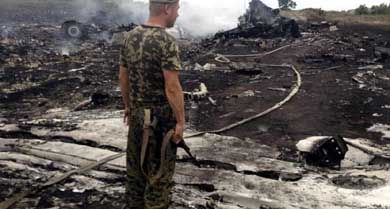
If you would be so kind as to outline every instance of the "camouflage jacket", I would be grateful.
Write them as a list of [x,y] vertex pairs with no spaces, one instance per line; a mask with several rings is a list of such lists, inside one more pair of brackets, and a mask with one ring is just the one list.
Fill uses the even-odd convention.
[[138,26],[127,34],[120,52],[120,65],[121,65],[128,69],[130,77],[130,108],[135,108],[145,106],[163,105],[168,103],[165,93],[165,86],[163,74],[163,70],[170,70],[177,71],[181,69],[178,47],[174,38],[166,32],[163,28],[147,26]]

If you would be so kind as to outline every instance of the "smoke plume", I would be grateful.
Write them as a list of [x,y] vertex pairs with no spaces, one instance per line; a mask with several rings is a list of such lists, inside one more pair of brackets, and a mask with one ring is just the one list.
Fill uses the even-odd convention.
[[[177,25],[184,29],[188,33],[192,36],[203,36],[216,33],[216,32],[233,28],[237,26],[238,22],[238,17],[244,14],[248,4],[246,0],[233,0],[229,1],[221,0],[199,0],[195,1],[189,0],[181,0],[180,16],[177,21]],[[126,14],[130,16],[135,23],[141,23],[146,20],[148,13],[148,9],[147,0],[141,0],[137,1],[129,0],[118,0],[116,2],[118,7]],[[123,23],[123,19],[121,20],[117,19],[117,21]]]

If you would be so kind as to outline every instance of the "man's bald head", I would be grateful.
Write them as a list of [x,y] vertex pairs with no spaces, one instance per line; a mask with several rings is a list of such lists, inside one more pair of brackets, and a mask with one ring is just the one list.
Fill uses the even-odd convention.
[[150,9],[149,19],[146,23],[153,25],[158,25],[164,27],[170,28],[173,27],[179,14],[178,12],[180,7],[180,0],[150,0],[149,11]]
[[164,9],[167,7],[171,6],[177,3],[179,1],[177,0],[149,0],[149,8],[150,16],[154,17],[162,15],[164,13]]
[[175,5],[180,1],[178,0],[149,0],[149,8],[150,16],[154,16],[154,17],[162,15],[165,11],[167,7],[170,7]]

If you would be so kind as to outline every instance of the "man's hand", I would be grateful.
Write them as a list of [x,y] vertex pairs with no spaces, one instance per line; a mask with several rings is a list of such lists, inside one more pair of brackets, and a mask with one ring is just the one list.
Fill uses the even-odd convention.
[[184,131],[184,124],[177,123],[176,125],[175,132],[173,136],[173,141],[175,144],[179,144],[182,139],[183,139]]
[[130,126],[130,110],[126,108],[124,111],[124,115],[123,122],[128,126]]
[[121,65],[120,67],[119,74],[119,79],[120,87],[124,105],[125,106],[124,117],[123,121],[128,127],[130,124],[130,120],[129,115],[130,117],[129,102],[129,73],[127,68]]

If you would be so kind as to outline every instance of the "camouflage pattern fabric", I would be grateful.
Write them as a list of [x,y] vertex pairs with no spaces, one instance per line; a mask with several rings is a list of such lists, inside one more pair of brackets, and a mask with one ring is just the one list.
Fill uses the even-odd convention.
[[165,70],[172,70],[177,71],[181,69],[179,54],[178,48],[174,38],[170,35],[162,28],[146,26],[139,26],[128,33],[121,51],[120,64],[129,70],[130,78],[130,108],[151,104],[153,106],[161,104],[169,104],[165,95],[164,82],[162,71]]
[[148,175],[155,175],[160,167],[160,156],[162,142],[164,137],[169,131],[175,127],[176,121],[171,108],[165,95],[165,88],[164,83],[163,70],[181,70],[179,54],[174,38],[166,33],[164,29],[152,27],[140,26],[129,32],[121,50],[120,64],[129,70],[130,78],[130,121],[128,137],[127,156],[126,209],[165,209],[169,207],[170,199],[170,193],[173,185],[172,178],[174,173],[176,158],[176,146],[170,141],[166,151],[166,161],[163,174],[159,181],[150,184],[141,171],[140,158],[143,134],[144,112],[145,108],[151,109],[152,115],[152,124],[155,119],[157,122],[150,132],[149,141],[144,164],[144,169]]
[[[176,148],[171,141],[167,147],[166,154],[166,161],[163,174],[160,180],[153,185],[151,185],[141,171],[140,159],[143,133],[144,108],[136,108],[131,115],[131,120],[129,130],[127,152],[127,173],[126,192],[127,208],[134,209],[162,209],[168,208],[170,200],[170,192],[172,188],[172,178],[174,173],[176,156]],[[157,120],[157,123],[150,133],[150,137],[145,159],[144,170],[150,175],[155,175],[160,167],[160,151],[163,139],[167,132],[175,127],[176,122],[170,107],[168,105],[151,109],[153,120]]]

